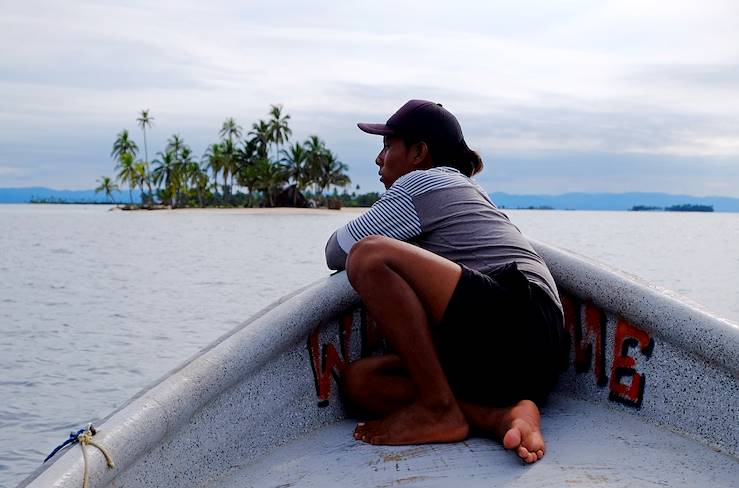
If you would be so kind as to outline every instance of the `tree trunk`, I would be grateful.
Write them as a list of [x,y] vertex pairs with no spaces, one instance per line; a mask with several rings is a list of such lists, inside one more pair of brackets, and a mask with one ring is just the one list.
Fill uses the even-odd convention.
[[[149,205],[152,206],[153,206],[153,194],[152,190],[151,183],[147,177],[147,185],[149,192]],[[143,192],[143,187],[142,190]]]

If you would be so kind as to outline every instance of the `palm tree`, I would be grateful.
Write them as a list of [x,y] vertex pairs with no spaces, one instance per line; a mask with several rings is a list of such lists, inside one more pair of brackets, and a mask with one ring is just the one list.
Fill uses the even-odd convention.
[[223,170],[224,164],[224,158],[222,145],[219,143],[213,143],[208,148],[203,156],[202,161],[207,163],[206,168],[210,169],[213,174],[213,178],[215,183],[216,192],[217,194],[217,188],[218,174]]
[[177,162],[175,156],[172,152],[158,152],[160,158],[152,162],[157,165],[153,170],[152,174],[155,184],[159,187],[163,182],[166,195],[170,198],[170,204],[173,208],[177,205],[175,200],[178,174],[177,169]]
[[138,126],[142,129],[144,138],[145,150],[145,162],[149,163],[148,162],[148,150],[146,134],[146,129],[152,127],[154,118],[149,115],[149,108],[141,111],[139,118],[137,118],[137,122]]
[[288,125],[289,115],[282,116],[282,105],[271,105],[270,116],[273,118],[268,122],[271,141],[275,144],[276,154],[277,156],[280,152],[280,145],[287,142],[292,132]]
[[221,130],[219,132],[220,137],[223,139],[227,139],[233,143],[235,138],[237,142],[241,138],[242,132],[242,127],[238,125],[235,119],[230,117],[223,122]]
[[259,122],[252,125],[252,131],[248,132],[251,137],[252,135],[252,140],[257,144],[257,153],[258,157],[267,157],[268,153],[268,147],[271,142],[272,133],[270,125],[261,119]]
[[311,135],[303,144],[306,151],[306,164],[309,175],[309,182],[315,183],[314,191],[317,196],[319,193],[319,186],[318,182],[322,172],[323,162],[326,156],[327,149],[323,141],[317,135]]
[[173,134],[167,141],[164,154],[168,154],[170,158],[168,162],[172,167],[167,173],[166,191],[170,193],[171,202],[172,208],[176,207],[178,200],[180,187],[182,183],[182,167],[183,155],[187,157],[191,157],[191,149],[185,143],[182,137],[178,134]]
[[112,203],[113,197],[112,193],[119,190],[119,188],[111,178],[106,176],[102,176],[100,180],[100,184],[95,190],[96,194],[102,191],[105,192],[106,199]]
[[286,178],[284,169],[281,165],[272,163],[268,158],[257,158],[251,170],[254,173],[255,187],[264,193],[265,197],[265,204],[270,207],[274,206],[274,198],[277,192],[282,189],[282,185]]
[[337,160],[335,155],[331,151],[327,150],[322,161],[321,170],[317,180],[322,195],[328,187],[332,185],[344,187],[352,182],[345,172],[348,170],[348,166]]
[[120,182],[128,185],[129,189],[130,202],[133,206],[132,191],[133,187],[135,187],[137,183],[137,173],[133,154],[128,152],[119,153],[119,165],[116,167],[119,171],[117,177]]
[[167,142],[165,149],[166,152],[171,152],[176,159],[178,159],[180,155],[180,152],[184,146],[184,142],[179,134],[173,134]]
[[112,149],[111,155],[116,160],[120,162],[120,159],[123,154],[131,154],[134,158],[138,150],[138,147],[134,141],[130,139],[128,131],[129,130],[123,129],[117,136]]
[[301,190],[310,180],[310,174],[306,162],[307,150],[300,144],[296,143],[287,150],[282,151],[283,156],[282,161],[286,176],[292,180],[295,187],[293,194],[293,205],[297,205],[297,195]]
[[187,172],[192,186],[195,190],[198,198],[199,206],[203,208],[203,195],[208,186],[209,180],[207,172],[207,169],[202,167],[195,162],[191,162]]
[[[145,179],[148,187],[150,201],[153,200],[152,190],[149,175],[149,168],[148,149],[146,131],[147,127],[152,128],[154,117],[149,115],[149,109],[145,109],[140,112],[140,116],[137,119],[137,124],[143,131],[145,151],[145,159],[144,161],[146,177]],[[142,204],[143,202],[143,196],[142,198]]]
[[141,202],[142,206],[144,205],[145,193],[143,187],[144,183],[148,181],[147,166],[144,161],[139,160],[135,163],[133,168],[134,172],[134,186],[139,186],[141,194]]
[[[222,163],[222,169],[224,181],[224,200],[230,200],[230,191],[233,186],[233,178],[238,169],[237,152],[236,147],[230,139],[226,139],[221,143],[223,160]],[[231,185],[228,184],[229,175],[231,179]]]
[[[254,170],[255,163],[260,156],[258,149],[259,143],[255,137],[244,142],[241,148],[237,149],[236,156],[236,170],[235,174],[237,183],[241,186],[247,188],[247,206],[253,206],[252,192],[256,187],[256,173]],[[261,157],[267,159],[266,154]]]
[[189,189],[190,177],[193,165],[197,166],[197,163],[194,162],[191,148],[187,145],[183,145],[176,166],[176,172],[178,176],[175,180],[176,184],[175,193],[179,202],[180,191],[183,185],[187,192]]

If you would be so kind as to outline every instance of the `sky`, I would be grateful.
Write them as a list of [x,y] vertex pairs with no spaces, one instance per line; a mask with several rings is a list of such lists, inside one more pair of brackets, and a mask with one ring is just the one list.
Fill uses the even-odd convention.
[[282,104],[290,119],[294,142],[317,133],[348,167],[354,190],[381,191],[374,162],[382,140],[357,130],[356,122],[383,122],[409,98],[439,101],[459,118],[468,144],[482,155],[486,168],[476,179],[490,192],[537,193],[654,191],[680,194],[739,196],[739,4],[736,0],[498,1],[256,1],[23,1],[0,1],[0,187],[45,186],[60,189],[92,189],[101,176],[114,174],[110,150],[117,133],[126,128],[143,148],[136,119],[141,109],[149,109],[155,124],[148,134],[150,160],[172,134],[179,133],[198,155],[216,139],[224,118],[233,117],[245,128],[267,115],[270,104]]

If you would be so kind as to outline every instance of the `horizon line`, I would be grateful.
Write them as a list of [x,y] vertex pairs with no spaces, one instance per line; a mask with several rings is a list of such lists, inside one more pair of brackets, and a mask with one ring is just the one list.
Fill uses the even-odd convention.
[[[590,192],[586,191],[572,191],[561,193],[513,193],[505,191],[492,191],[488,194],[500,194],[531,197],[538,196],[550,196],[554,197],[577,194],[590,195],[600,194],[605,195],[646,194],[657,194],[681,197],[706,198],[726,198],[739,200],[739,196],[734,196],[714,194],[708,195],[695,195],[684,193],[671,193],[663,191],[594,191]],[[5,190],[24,190],[41,189],[62,192],[78,192],[95,191],[94,188],[73,189],[65,188],[55,188],[44,186],[27,186],[23,187],[0,187],[0,191]],[[129,188],[122,188],[116,191],[123,192],[128,192]],[[135,193],[141,191],[137,188],[131,190]],[[374,193],[372,192],[363,192],[366,193]]]

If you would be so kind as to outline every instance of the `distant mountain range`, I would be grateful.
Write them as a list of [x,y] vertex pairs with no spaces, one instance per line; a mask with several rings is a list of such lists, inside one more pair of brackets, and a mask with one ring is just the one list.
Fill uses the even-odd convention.
[[[40,199],[68,202],[103,203],[107,202],[105,194],[101,192],[96,194],[94,190],[57,190],[44,187],[28,187],[24,188],[0,188],[0,203],[28,203],[34,200],[42,200]],[[129,203],[129,195],[128,191],[114,191],[113,196],[114,202]],[[139,195],[139,190],[133,190],[133,196],[134,202],[140,200]]]
[[[739,212],[739,198],[717,196],[701,197],[660,193],[633,192],[627,193],[569,193],[558,195],[517,195],[500,192],[496,192],[491,195],[497,206],[511,209],[535,207],[550,207],[554,209],[593,210],[628,210],[635,206],[666,207],[685,204],[698,205],[711,205],[716,212]],[[105,195],[101,193],[96,194],[93,190],[58,190],[42,187],[30,187],[28,188],[0,188],[0,203],[28,203],[33,199],[48,199],[58,201],[96,203],[106,203]],[[130,199],[127,191],[114,192],[115,202],[127,203]],[[135,202],[139,200],[139,190],[134,190],[133,197]]]
[[675,195],[663,193],[636,192],[622,193],[569,193],[558,195],[514,195],[501,192],[497,192],[490,195],[497,206],[511,209],[535,207],[550,207],[554,209],[593,210],[628,210],[637,205],[653,207],[667,207],[686,204],[697,205],[708,205],[713,206],[715,212],[739,212],[739,198],[716,196],[701,197],[685,195]]

